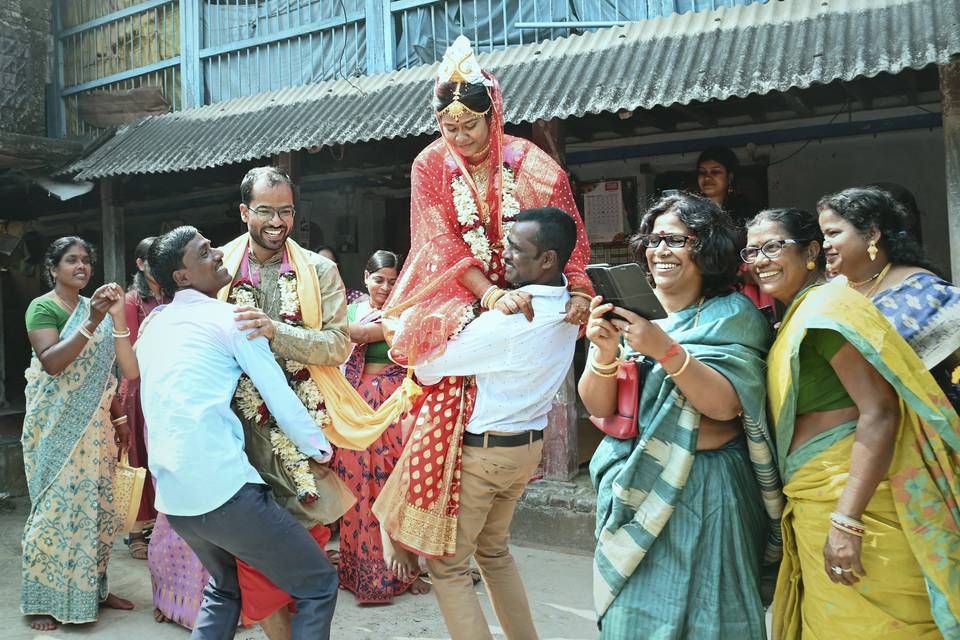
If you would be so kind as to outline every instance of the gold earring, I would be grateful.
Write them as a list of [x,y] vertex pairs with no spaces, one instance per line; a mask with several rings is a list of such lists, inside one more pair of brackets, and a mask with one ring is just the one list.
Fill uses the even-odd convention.
[[816,268],[816,264],[814,260],[813,259],[809,259],[806,264],[806,267],[808,271],[812,271]]
[[877,244],[877,240],[871,240],[868,246],[867,251],[870,261],[875,261],[878,251]]

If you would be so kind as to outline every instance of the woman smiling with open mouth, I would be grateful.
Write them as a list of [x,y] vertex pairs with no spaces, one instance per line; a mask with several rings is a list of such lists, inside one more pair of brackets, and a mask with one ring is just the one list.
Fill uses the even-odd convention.
[[784,552],[773,605],[774,637],[784,639],[846,637],[895,639],[948,637],[958,628],[960,567],[954,562],[942,562],[960,545],[960,513],[955,506],[960,495],[958,417],[915,353],[870,301],[843,283],[824,284],[820,229],[816,217],[798,208],[763,211],[747,225],[747,247],[740,253],[765,291],[788,307],[767,360],[768,402],[787,502],[782,521]]

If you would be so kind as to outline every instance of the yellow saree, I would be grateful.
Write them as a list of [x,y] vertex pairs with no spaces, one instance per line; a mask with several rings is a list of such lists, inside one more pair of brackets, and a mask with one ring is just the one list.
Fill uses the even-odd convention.
[[[311,377],[324,398],[325,410],[331,421],[324,429],[324,434],[334,446],[355,450],[364,450],[379,438],[383,431],[409,410],[421,389],[408,377],[391,397],[374,411],[344,377],[339,367],[308,365]],[[322,323],[320,287],[316,270],[311,264],[305,250],[289,238],[285,243],[290,260],[297,277],[297,291],[304,326],[318,329]],[[248,235],[244,234],[223,247],[225,266],[235,277],[248,244]],[[218,299],[226,301],[232,286],[228,285],[219,292]]]
[[[768,357],[768,398],[788,504],[782,522],[785,549],[772,610],[775,639],[822,639],[853,636],[889,640],[927,638],[960,638],[960,512],[957,501],[960,491],[960,420],[936,383],[911,348],[869,300],[842,284],[829,284],[805,289],[790,306]],[[798,351],[807,330],[828,329],[841,333],[896,389],[901,399],[901,420],[888,476],[878,487],[862,518],[867,528],[861,558],[867,574],[853,588],[833,583],[825,574],[822,550],[830,525],[828,520],[847,481],[856,423],[846,423],[816,437],[788,454],[795,423],[796,391],[800,377]]]

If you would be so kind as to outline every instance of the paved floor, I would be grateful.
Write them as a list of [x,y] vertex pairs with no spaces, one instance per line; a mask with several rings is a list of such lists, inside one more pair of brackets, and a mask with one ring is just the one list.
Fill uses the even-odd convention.
[[[122,542],[116,545],[110,569],[111,590],[132,600],[137,608],[131,612],[105,611],[97,623],[89,625],[67,625],[53,632],[37,632],[30,629],[19,610],[20,539],[27,506],[19,500],[15,509],[0,510],[0,638],[7,640],[33,640],[37,638],[94,638],[108,640],[188,640],[188,631],[169,623],[160,625],[153,621],[149,575],[144,561],[132,560]],[[596,637],[591,601],[591,558],[587,556],[523,547],[514,547],[513,551],[527,586],[536,625],[543,640],[584,640]],[[449,638],[433,595],[419,596],[403,595],[390,606],[358,606],[350,593],[341,591],[334,623],[334,638],[349,640],[377,639],[382,640],[428,640]],[[257,629],[238,631],[236,638],[240,640],[261,640],[266,637]],[[495,622],[486,594],[481,586],[478,591],[489,621]],[[496,626],[490,625],[496,638],[503,638]]]

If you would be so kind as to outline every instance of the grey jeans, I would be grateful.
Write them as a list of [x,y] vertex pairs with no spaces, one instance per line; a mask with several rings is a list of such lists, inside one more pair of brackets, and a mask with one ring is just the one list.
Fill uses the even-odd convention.
[[234,637],[241,611],[236,559],[240,559],[254,567],[295,600],[297,609],[292,625],[292,639],[297,640],[329,639],[338,590],[337,573],[316,541],[296,519],[276,503],[268,485],[247,483],[224,504],[212,511],[198,516],[168,516],[169,523],[192,549],[211,576],[203,594],[203,600],[191,638],[195,640],[228,640]]

